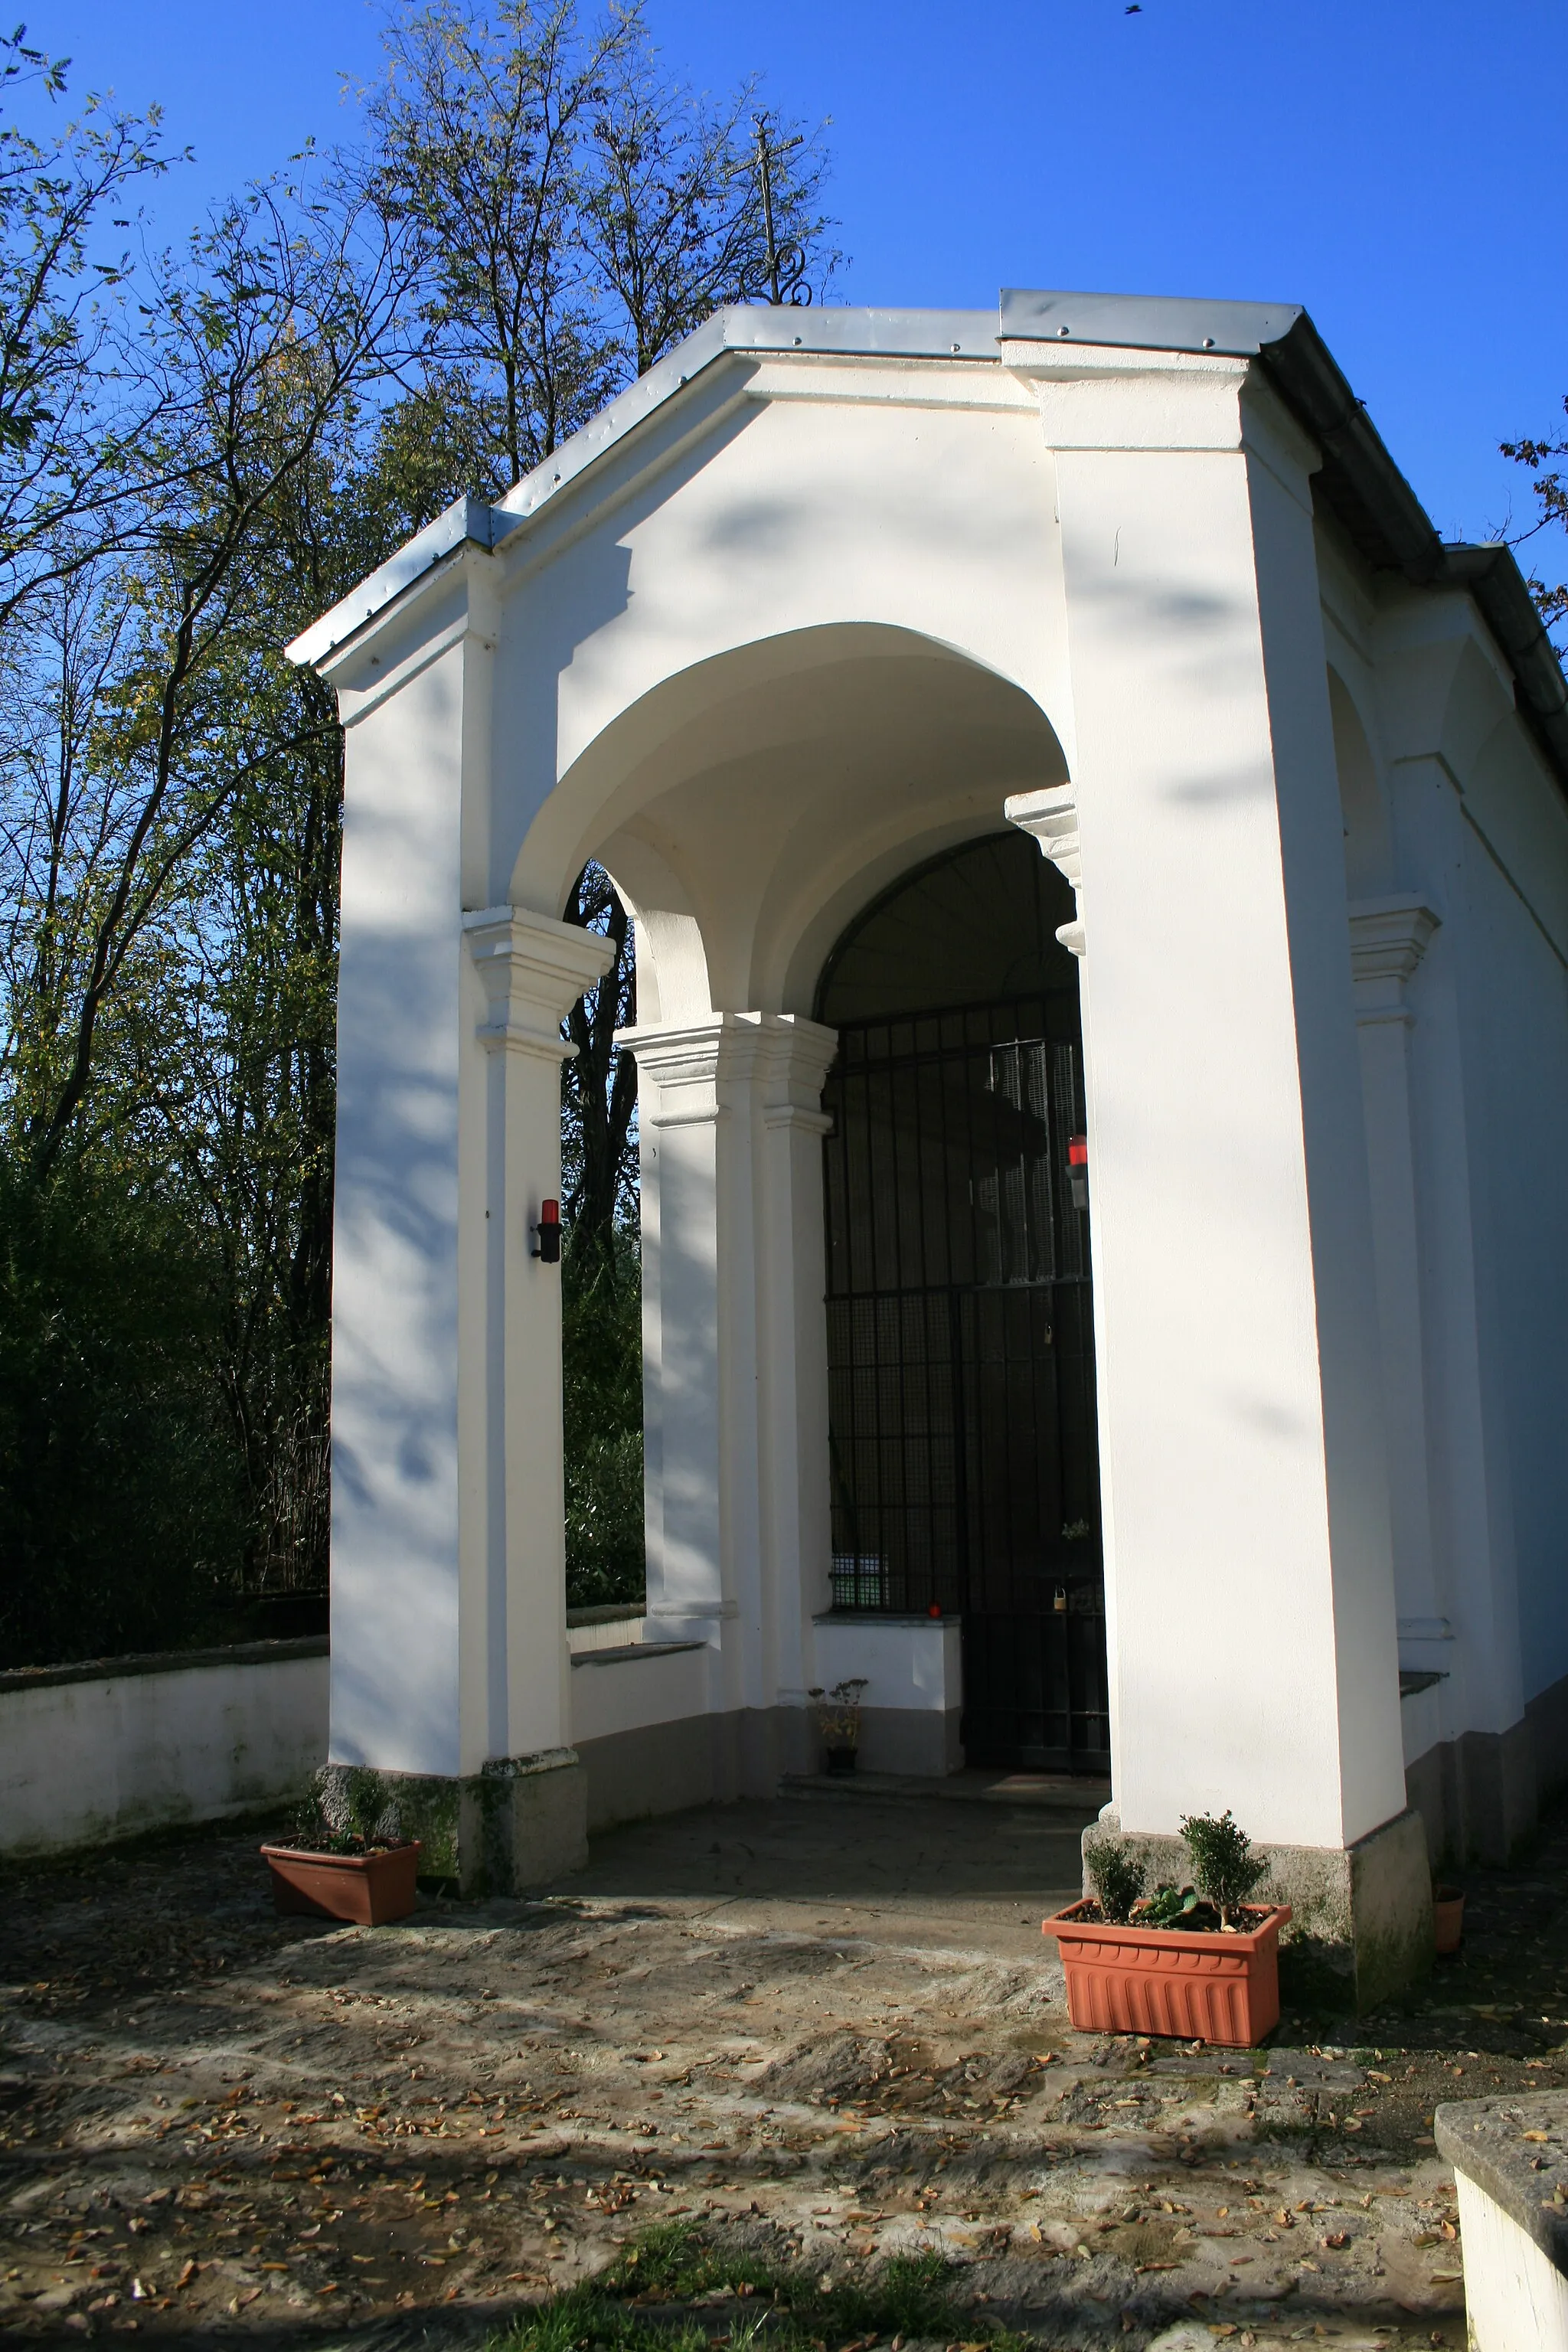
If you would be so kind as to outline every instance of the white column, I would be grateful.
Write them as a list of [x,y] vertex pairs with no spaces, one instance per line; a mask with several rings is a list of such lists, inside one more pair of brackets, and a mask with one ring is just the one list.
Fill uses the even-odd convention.
[[469,967],[459,1216],[460,1743],[460,1772],[470,1775],[492,1760],[554,1755],[571,1748],[565,1610],[560,1268],[533,1256],[542,1200],[559,1197],[561,1179],[561,1061],[574,1050],[561,1035],[561,1021],[580,994],[604,974],[612,955],[607,941],[583,929],[502,907],[463,918]]
[[[690,1024],[637,1026],[620,1039],[637,1056],[642,1153],[649,1615],[662,1633],[701,1630],[722,1649],[716,1690],[727,1712],[761,1717],[778,1706],[781,1686],[797,1696],[810,1679],[809,1618],[827,1599],[826,1383],[820,1094],[837,1044],[835,1033],[794,1016],[744,1012]],[[773,1775],[765,1738],[752,1761],[767,1786]],[[742,1777],[752,1750],[739,1751]]]
[[1352,903],[1350,911],[1351,951],[1365,1118],[1389,1469],[1390,1505],[1401,1658],[1409,1664],[1447,1669],[1450,1630],[1436,1580],[1429,1477],[1420,1245],[1410,1094],[1409,1034],[1413,1019],[1405,990],[1438,926],[1438,918],[1414,896]]
[[730,1117],[719,1098],[718,1077],[725,1019],[715,1016],[697,1024],[639,1026],[618,1033],[617,1043],[637,1056],[642,1185],[642,1247],[648,1615],[662,1636],[690,1629],[712,1633],[733,1605],[725,1585],[721,1523],[723,1456],[719,1355],[721,1223],[718,1173],[719,1134]]
[[1339,809],[1319,604],[1307,446],[1266,400],[1253,410],[1235,362],[1173,362],[1110,401],[1094,374],[1114,363],[1028,350],[1054,453],[1068,623],[1074,767],[1087,938],[1083,969],[1101,1456],[1112,1636],[1114,1784],[1124,1830],[1170,1833],[1182,1814],[1231,1807],[1261,1843],[1342,1850],[1399,1813],[1405,1802],[1366,1162],[1348,965]]
[[763,1039],[757,1071],[757,1276],[763,1604],[758,1625],[758,1686],[763,1705],[806,1688],[818,1679],[812,1646],[812,1618],[831,1603],[825,1224],[822,1139],[832,1122],[820,1108],[823,1086],[837,1050],[837,1033],[801,1017],[757,1015]]

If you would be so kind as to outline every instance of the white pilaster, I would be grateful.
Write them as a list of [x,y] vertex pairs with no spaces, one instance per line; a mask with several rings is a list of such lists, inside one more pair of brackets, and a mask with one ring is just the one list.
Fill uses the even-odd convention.
[[1263,1843],[1342,1849],[1400,1812],[1405,1801],[1366,1163],[1347,959],[1339,809],[1319,608],[1306,446],[1268,404],[1243,405],[1244,369],[1233,362],[1175,361],[1106,396],[1083,359],[1007,352],[1035,376],[1056,465],[1068,623],[1082,885],[1092,911],[1092,950],[1083,963],[1086,1040],[1093,1073],[1090,1139],[1098,1371],[1112,1649],[1114,1778],[1123,1829],[1173,1832],[1181,1814],[1230,1806]]
[[574,1050],[560,1034],[563,1014],[609,966],[609,943],[584,929],[502,907],[464,917],[471,1029],[464,1100],[458,1287],[462,1348],[458,1391],[461,1624],[461,1771],[470,1774],[489,1759],[541,1755],[570,1747],[565,1612],[560,1269],[532,1256],[542,1199],[559,1197],[561,1176],[561,1063]]
[[821,1108],[822,1087],[837,1050],[837,1033],[801,1017],[757,1015],[763,1036],[757,1073],[758,1167],[757,1277],[763,1605],[759,1620],[759,1684],[772,1705],[782,1693],[797,1693],[819,1679],[811,1646],[811,1619],[829,1604],[831,1595],[826,1265],[822,1139],[831,1122]]
[[1390,1505],[1401,1663],[1446,1670],[1450,1665],[1449,1628],[1434,1552],[1428,1451],[1419,1230],[1411,1112],[1409,1036],[1413,1017],[1405,991],[1440,921],[1415,896],[1400,896],[1353,903],[1350,909],[1351,955],[1363,1094],[1389,1465]]

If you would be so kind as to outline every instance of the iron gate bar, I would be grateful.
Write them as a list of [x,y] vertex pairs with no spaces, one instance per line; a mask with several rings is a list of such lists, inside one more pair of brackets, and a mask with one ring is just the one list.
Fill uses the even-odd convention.
[[873,1584],[882,1608],[900,1612],[936,1601],[964,1615],[966,1744],[972,1759],[1104,1769],[1110,1742],[1100,1562],[1087,1213],[1072,1205],[1066,1139],[1084,1127],[1076,995],[1052,989],[1002,1003],[839,1023],[840,1052],[826,1094],[835,1124],[825,1142],[834,1542],[859,1600]]

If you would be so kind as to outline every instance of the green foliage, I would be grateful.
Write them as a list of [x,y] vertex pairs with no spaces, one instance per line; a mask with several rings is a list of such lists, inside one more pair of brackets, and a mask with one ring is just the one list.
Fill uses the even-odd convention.
[[[124,233],[165,168],[155,110],[141,121],[91,100],[47,142],[0,122],[0,1155],[6,1170],[0,1210],[0,1627],[14,1658],[95,1654],[216,1628],[235,1597],[319,1589],[326,1575],[328,1373],[342,743],[331,690],[285,659],[286,644],[460,492],[495,497],[721,302],[756,295],[769,262],[746,87],[722,103],[680,89],[661,67],[636,7],[594,19],[507,0],[489,18],[444,0],[391,13],[385,81],[365,107],[361,151],[307,158],[221,206],[181,253]],[[613,1040],[634,1009],[631,925],[605,874],[589,866],[566,911],[616,946],[612,973],[570,1017],[579,1054],[564,1087],[567,1531],[571,1599],[636,1601],[643,1589],[639,1307],[635,1241],[635,1073]],[[817,293],[831,277],[817,146],[773,138],[777,234],[802,247]],[[0,96],[28,77],[58,95],[65,70],[16,35],[0,41]]]
[[326,1766],[316,1774],[309,1792],[295,1813],[292,1827],[295,1843],[315,1851],[338,1853],[359,1853],[374,1844],[398,1843],[402,1835],[398,1807],[390,1796],[382,1775],[373,1768]]
[[[1536,521],[1519,536],[1527,541],[1544,531],[1561,546],[1563,532],[1568,529],[1568,478],[1562,462],[1568,458],[1568,438],[1526,438],[1500,444],[1500,454],[1524,466],[1533,477],[1531,486],[1537,507]],[[1560,629],[1568,617],[1568,582],[1550,582],[1534,572],[1528,583],[1548,630]],[[1562,405],[1568,415],[1567,397]]]
[[1199,1895],[1191,1888],[1181,1889],[1168,1885],[1160,1885],[1138,1913],[1138,1925],[1166,1929],[1179,1926],[1197,1908]]
[[1193,1859],[1195,1884],[1199,1894],[1219,1912],[1223,1923],[1231,1925],[1269,1868],[1268,1857],[1255,1853],[1245,1832],[1237,1825],[1228,1808],[1222,1817],[1183,1817],[1180,1827]]
[[622,1601],[640,1606],[646,1591],[643,1461],[640,1265],[634,1236],[623,1226],[616,1226],[606,1251],[584,1244],[573,1233],[563,1256],[563,1335],[567,1599],[570,1607],[589,1607]]
[[[936,2255],[898,2256],[868,2272],[864,2281],[824,2291],[813,2277],[710,2242],[689,2225],[667,2222],[646,2231],[595,2281],[551,2297],[536,2311],[489,2340],[489,2352],[582,2352],[590,2346],[610,2352],[708,2352],[714,2345],[778,2347],[781,2352],[820,2352],[823,2345],[858,2340],[951,2342],[958,2337],[1010,2349],[1018,2341],[992,2320],[954,2305],[951,2268]],[[713,2309],[685,2324],[658,2307],[686,2305],[727,2289],[741,2298],[740,2308],[723,2335],[712,2333]]]
[[1144,1892],[1147,1874],[1144,1866],[1129,1849],[1114,1839],[1103,1835],[1085,1843],[1084,1861],[1104,1918],[1110,1923],[1126,1924],[1133,1906]]
[[128,1183],[124,1170],[102,1160],[67,1162],[46,1187],[11,1157],[0,1153],[0,1655],[11,1665],[181,1646],[206,1636],[238,1582],[246,1528],[230,1432],[216,1380],[215,1267],[206,1240],[170,1202]]

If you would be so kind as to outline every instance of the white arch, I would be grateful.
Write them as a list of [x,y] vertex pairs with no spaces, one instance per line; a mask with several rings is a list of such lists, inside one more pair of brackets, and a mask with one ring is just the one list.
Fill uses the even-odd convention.
[[511,903],[557,912],[574,873],[591,855],[625,872],[656,958],[674,959],[668,982],[660,962],[659,1003],[720,1011],[806,1011],[821,961],[852,913],[904,868],[952,842],[1000,825],[1006,794],[1063,781],[1068,770],[1058,734],[1039,705],[1018,686],[968,654],[912,631],[871,624],[837,624],[763,640],[689,667],[645,695],[602,730],[568,770],[530,827],[511,875]]

